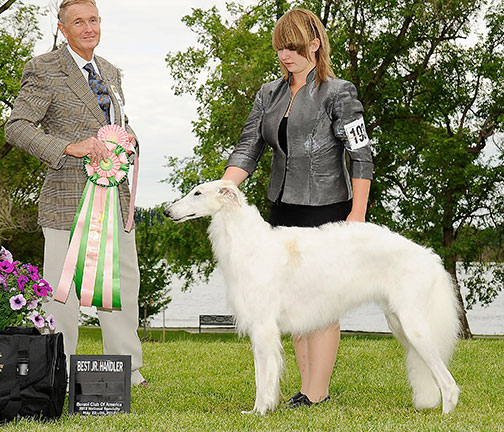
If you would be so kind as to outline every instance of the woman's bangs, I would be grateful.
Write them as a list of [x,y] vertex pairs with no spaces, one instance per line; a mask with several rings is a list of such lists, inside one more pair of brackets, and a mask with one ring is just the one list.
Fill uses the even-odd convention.
[[306,48],[309,44],[309,40],[305,40],[299,29],[294,26],[289,26],[290,23],[279,23],[275,29],[273,35],[273,47],[276,52],[283,49],[287,49],[291,51],[296,51],[298,54],[303,55],[306,53]]

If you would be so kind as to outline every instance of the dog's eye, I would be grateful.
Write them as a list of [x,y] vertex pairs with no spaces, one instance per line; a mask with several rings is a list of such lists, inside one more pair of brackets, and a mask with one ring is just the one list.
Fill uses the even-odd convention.
[[195,191],[194,196],[198,196],[202,194],[201,193],[200,191]]

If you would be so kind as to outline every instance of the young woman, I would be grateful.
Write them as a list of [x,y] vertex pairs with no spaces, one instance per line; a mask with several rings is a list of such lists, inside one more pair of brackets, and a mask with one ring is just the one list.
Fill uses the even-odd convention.
[[[238,185],[253,173],[267,144],[274,150],[268,194],[272,204],[268,221],[273,226],[299,226],[316,227],[329,222],[346,221],[364,222],[373,167],[372,156],[362,114],[363,110],[354,85],[347,81],[335,78],[330,65],[328,36],[321,22],[311,11],[295,8],[278,20],[273,33],[273,47],[277,53],[284,76],[280,79],[264,84],[257,94],[253,108],[245,124],[239,143],[229,159],[223,178],[232,180]],[[309,405],[329,400],[329,384],[340,340],[340,324],[336,322],[331,326],[313,333],[292,336],[302,383],[300,391],[289,400],[290,407]]]

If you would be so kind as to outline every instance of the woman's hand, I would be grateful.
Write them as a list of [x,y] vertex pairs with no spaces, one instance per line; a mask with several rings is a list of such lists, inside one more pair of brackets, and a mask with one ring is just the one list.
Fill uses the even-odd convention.
[[346,222],[365,222],[365,213],[363,214],[360,212],[352,210],[349,214],[346,219]]
[[352,178],[353,200],[352,209],[346,220],[348,222],[365,222],[365,218],[367,209],[367,204],[369,193],[371,181],[367,179]]
[[249,175],[249,173],[243,169],[238,167],[233,166],[229,166],[225,171],[224,175],[222,176],[222,180],[232,180],[238,187]]

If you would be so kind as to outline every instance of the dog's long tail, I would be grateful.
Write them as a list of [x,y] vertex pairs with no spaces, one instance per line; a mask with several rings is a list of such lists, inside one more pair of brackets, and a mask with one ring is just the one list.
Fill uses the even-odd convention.
[[[450,276],[444,269],[439,258],[436,257],[439,262],[432,274],[432,284],[426,306],[427,310],[427,320],[425,324],[429,326],[431,343],[446,367],[451,358],[459,335],[460,327],[458,315],[458,303],[453,282]],[[430,369],[415,348],[409,347],[407,357],[407,365],[409,377],[413,390],[414,403],[417,409],[432,408],[437,406],[441,399],[439,382],[437,382]],[[454,383],[449,386],[453,387],[450,392],[453,399],[453,406],[457,403],[458,389]]]
[[434,280],[434,288],[430,300],[430,316],[431,330],[435,343],[444,362],[447,365],[451,358],[452,354],[460,333],[459,306],[455,291],[455,286],[450,275],[444,269],[440,262],[439,271]]

